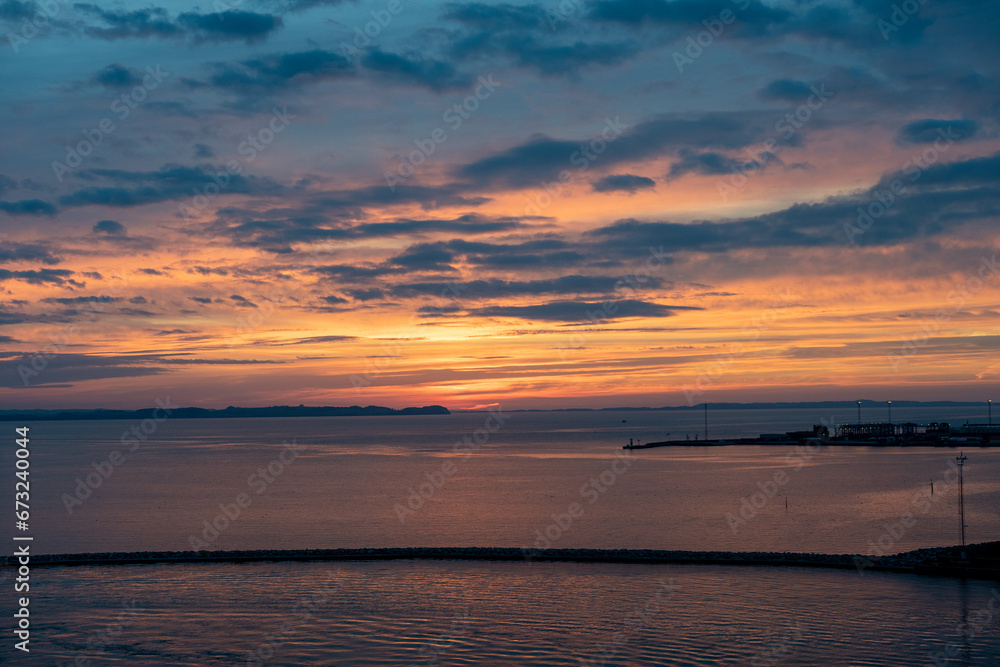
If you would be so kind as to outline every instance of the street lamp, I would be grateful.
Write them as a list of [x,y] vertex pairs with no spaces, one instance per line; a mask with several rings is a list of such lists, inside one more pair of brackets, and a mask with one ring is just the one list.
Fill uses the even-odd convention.
[[892,423],[891,410],[891,400],[887,402],[888,404],[888,417],[890,425]]
[[857,403],[858,419],[858,424],[862,423],[861,422],[861,407],[862,401],[858,399]]
[[989,419],[988,423],[991,427],[992,423],[992,418],[991,413],[992,401],[990,398],[988,401],[988,409]]

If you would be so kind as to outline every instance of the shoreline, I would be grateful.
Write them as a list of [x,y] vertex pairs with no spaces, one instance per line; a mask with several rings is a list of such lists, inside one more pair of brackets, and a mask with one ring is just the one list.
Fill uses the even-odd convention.
[[[648,564],[688,564],[802,567],[858,570],[860,574],[871,571],[1000,580],[1000,567],[992,556],[1000,541],[966,546],[969,558],[964,561],[959,560],[958,547],[924,549],[887,556],[777,552],[679,551],[638,549],[528,549],[508,547],[466,547],[452,548],[430,547],[384,548],[204,551],[155,551],[33,555],[30,562],[33,567],[130,565],[184,563],[223,563],[311,561],[440,560],[458,560]],[[5,556],[1,565],[14,567],[18,565],[16,557]]]
[[913,441],[909,440],[890,443],[883,443],[867,440],[840,440],[832,439],[818,440],[814,443],[806,441],[774,440],[755,438],[734,438],[730,439],[716,439],[683,441],[677,440],[653,442],[637,445],[622,445],[621,450],[636,450],[674,447],[777,446],[786,447],[798,445],[803,446],[831,446],[884,448],[935,448],[940,449],[944,448],[956,450],[991,449],[1000,448],[1000,440],[990,442],[986,444],[978,442]]

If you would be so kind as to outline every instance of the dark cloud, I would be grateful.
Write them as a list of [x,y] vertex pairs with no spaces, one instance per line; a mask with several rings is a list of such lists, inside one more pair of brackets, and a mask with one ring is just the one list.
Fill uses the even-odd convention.
[[281,17],[244,11],[227,11],[205,14],[193,12],[182,13],[176,19],[171,19],[166,9],[158,7],[136,10],[106,10],[93,4],[78,4],[73,5],[76,11],[93,19],[96,23],[85,26],[84,33],[93,38],[110,41],[122,39],[163,38],[186,38],[196,43],[209,42],[242,41],[252,43],[262,40],[282,26]]
[[478,28],[487,31],[498,31],[549,28],[549,22],[544,8],[541,4],[515,5],[503,3],[491,4],[476,2],[451,2],[446,7],[443,18]]
[[8,326],[38,321],[42,318],[18,312],[13,312],[0,308],[0,326]]
[[407,272],[404,268],[396,266],[374,265],[330,264],[332,265],[319,266],[310,270],[313,272],[331,278],[336,278],[339,282],[354,283],[369,283],[374,279],[378,279],[386,275],[399,274]]
[[474,2],[448,4],[443,18],[461,25],[461,29],[449,35],[450,43],[449,52],[452,58],[463,62],[473,58],[506,58],[516,66],[533,69],[546,76],[576,76],[583,70],[598,67],[617,66],[643,51],[641,46],[630,39],[612,42],[588,41],[582,36],[566,39],[554,31],[555,23],[541,4],[527,5],[498,4],[494,5]]
[[202,143],[196,143],[194,146],[194,157],[197,159],[209,159],[215,157],[215,151],[209,146]]
[[237,62],[214,63],[208,80],[183,79],[189,87],[196,88],[207,86],[243,94],[266,94],[293,87],[301,87],[325,81],[349,79],[365,74],[379,81],[390,81],[405,85],[412,85],[438,92],[468,87],[475,78],[460,72],[450,63],[416,53],[399,54],[385,51],[378,48],[366,49],[357,66],[350,55],[322,49],[315,49],[303,52],[274,53]]
[[12,216],[22,215],[45,216],[54,216],[57,212],[57,208],[51,203],[36,199],[24,200],[14,202],[0,201],[0,210]]
[[77,305],[89,303],[115,303],[123,301],[124,297],[114,297],[104,295],[100,296],[63,297],[52,297],[41,300],[47,303],[56,303],[64,305]]
[[[802,2],[784,3],[780,6],[755,0],[598,0],[590,4],[589,20],[601,24],[614,23],[640,30],[648,26],[667,31],[663,38],[679,45],[678,52],[688,45],[684,40],[710,28],[727,39],[754,40],[756,46],[785,37],[795,37],[811,41],[839,42],[855,48],[886,47],[890,37],[902,43],[918,41],[933,20],[923,16],[903,15],[903,26],[895,26],[891,22],[897,0],[857,0],[853,6]],[[719,19],[723,12],[728,12],[732,19],[726,24],[720,24]],[[887,32],[879,21],[889,22]]]
[[522,219],[514,217],[505,217],[491,218],[475,214],[468,214],[449,220],[439,219],[415,219],[403,218],[390,222],[364,223],[348,228],[350,235],[357,238],[394,237],[401,235],[412,235],[436,232],[460,232],[464,234],[485,234],[516,229],[522,226]]
[[[712,152],[699,153],[683,150],[678,161],[672,163],[666,180],[673,180],[688,174],[713,175],[719,175],[742,172],[748,169],[755,170],[761,167],[763,163],[756,161],[743,162],[720,153]],[[768,154],[769,159],[777,157],[772,154]]]
[[[955,231],[964,226],[969,228],[969,233],[984,234],[995,226],[995,218],[1000,208],[1000,157],[1000,153],[990,157],[934,165],[924,170],[911,166],[903,171],[887,174],[872,188],[849,196],[833,197],[819,203],[799,204],[778,211],[732,221],[683,223],[642,221],[628,219],[585,233],[586,237],[599,239],[602,248],[626,250],[637,247],[662,247],[665,252],[683,251],[722,252],[744,248],[804,247],[857,244],[862,245],[890,245]],[[898,196],[893,196],[892,205],[887,208],[880,202],[896,180],[906,189]],[[864,212],[877,203],[883,213],[868,222],[863,219]],[[849,235],[848,227],[857,225],[860,218],[865,226]]]
[[349,0],[268,0],[262,4],[274,7],[274,11],[281,13],[294,13],[301,12],[320,7],[337,6]]
[[360,61],[366,69],[379,74],[383,78],[427,88],[436,92],[441,92],[451,89],[468,87],[475,77],[460,73],[449,63],[420,56],[415,54],[401,55],[371,48]]
[[218,275],[225,276],[229,275],[229,271],[223,268],[213,267],[195,266],[189,269],[188,268],[188,273],[196,273],[202,275]]
[[307,337],[295,339],[286,339],[266,341],[258,344],[264,344],[272,346],[286,346],[304,344],[329,343],[337,343],[346,341],[357,340],[357,337],[344,335],[326,335],[328,336]]
[[92,227],[92,232],[110,235],[123,236],[127,235],[127,230],[125,226],[118,222],[113,220],[101,220]]
[[[978,194],[987,197],[994,196],[996,184],[1000,182],[1000,151],[991,156],[931,165],[923,170],[917,169],[912,165],[900,172],[890,173],[881,180],[879,187],[887,187],[893,180],[900,180],[912,187],[925,187],[957,189],[990,185],[990,189],[979,191]],[[915,170],[919,175],[913,173]]]
[[[77,176],[86,180],[101,179],[109,181],[114,185],[102,187],[94,186],[81,189],[71,194],[60,197],[59,202],[63,207],[77,207],[93,205],[120,207],[134,207],[163,201],[178,200],[191,206],[196,193],[212,192],[216,189],[220,190],[219,196],[230,194],[268,195],[282,192],[282,187],[268,178],[227,173],[225,167],[208,165],[189,167],[169,163],[156,171],[146,172],[136,172],[112,169],[94,169],[77,172]],[[221,172],[229,177],[224,188],[219,188],[214,177]]]
[[226,11],[212,14],[183,13],[178,16],[178,23],[188,29],[197,41],[236,41],[241,40],[251,43],[263,40],[271,33],[282,27],[283,23],[281,18],[273,15],[242,11]]
[[[219,211],[219,220],[208,229],[211,234],[229,237],[235,244],[285,253],[295,244],[355,239],[396,238],[403,236],[417,236],[439,232],[456,232],[468,236],[513,230],[524,226],[524,218],[504,216],[494,218],[470,213],[451,219],[421,219],[405,218],[384,222],[366,222],[347,226],[331,224],[324,215],[312,211],[289,217],[287,208],[278,209],[274,214],[282,217],[273,217],[266,212],[246,211],[231,208]],[[329,203],[324,206],[329,213]],[[364,203],[358,197],[358,204]]]
[[212,299],[203,297],[189,297],[189,299],[198,303],[203,304],[208,304],[212,303]]
[[400,254],[390,259],[388,265],[403,267],[409,271],[456,271],[452,264],[461,257],[467,263],[483,266],[510,267],[539,265],[550,266],[582,263],[587,257],[574,250],[567,249],[566,242],[554,239],[545,239],[515,244],[499,244],[453,239],[454,240],[410,245]]
[[757,93],[761,98],[767,100],[776,100],[798,102],[809,97],[812,93],[810,85],[801,81],[786,79],[778,79],[771,82]]
[[593,190],[597,192],[609,192],[622,191],[632,193],[642,189],[651,189],[655,188],[655,180],[646,177],[627,174],[605,176],[593,184]]
[[620,65],[640,53],[642,49],[638,44],[629,41],[613,42],[588,42],[578,41],[567,44],[553,44],[548,40],[540,40],[528,35],[510,36],[500,43],[508,55],[512,56],[517,66],[534,68],[544,75],[574,75],[585,69],[600,67],[612,67]]
[[45,367],[36,374],[27,373],[23,380],[19,368],[23,366],[32,372],[31,355],[25,355],[7,360],[0,360],[0,387],[22,389],[26,387],[59,386],[67,383],[84,382],[89,380],[148,376],[163,373],[167,369],[143,364],[148,358],[133,358],[117,356],[104,357],[99,355],[67,354],[55,354],[49,358]]
[[27,383],[22,377],[20,367],[32,368],[32,356],[27,354],[0,360],[0,387],[11,388],[54,386],[103,379],[150,376],[171,372],[176,366],[199,365],[251,365],[284,363],[279,361],[222,359],[208,359],[148,354],[104,356],[100,355],[61,353],[49,357],[47,365],[41,371],[27,375]]
[[230,299],[235,302],[238,306],[243,307],[247,307],[258,308],[257,304],[256,304],[241,295],[235,294],[230,296]]
[[498,268],[533,267],[541,266],[552,267],[562,265],[578,265],[584,262],[587,258],[578,252],[569,250],[556,252],[533,254],[513,254],[515,253],[470,258],[470,262],[478,265]]
[[0,269],[0,281],[15,279],[24,281],[30,284],[39,285],[49,284],[62,285],[68,282],[74,282],[69,277],[73,275],[73,271],[57,269],[44,269],[32,270],[12,271],[4,269]]
[[424,270],[453,271],[457,270],[450,263],[454,257],[442,244],[416,244],[406,249],[406,251],[390,260],[392,264],[405,267],[410,270]]
[[903,126],[897,139],[899,144],[909,144],[932,143],[939,140],[947,141],[950,139],[957,142],[968,140],[974,137],[979,132],[979,124],[972,120],[947,120],[925,119],[926,120],[915,121]]
[[[755,33],[760,33],[790,20],[793,15],[788,9],[767,6],[758,0],[742,0],[735,2],[728,0],[598,0],[591,3],[588,18],[595,21],[620,23],[629,25],[654,24],[669,24],[685,27],[696,27],[700,30],[704,29],[702,22],[718,16],[723,10],[729,10],[737,17],[744,30]],[[734,28],[741,27],[733,23]]]
[[282,364],[287,362],[277,360],[266,360],[246,359],[242,360],[232,359],[211,359],[189,358],[165,357],[154,357],[153,362],[169,365],[247,365],[270,364]]
[[514,244],[502,244],[482,242],[473,242],[462,239],[453,239],[447,242],[441,242],[437,245],[463,257],[467,263],[483,266],[505,267],[528,266],[555,266],[563,264],[579,264],[585,261],[586,257],[575,249],[570,249],[566,242],[556,239],[541,239]]
[[[305,52],[271,54],[235,63],[217,63],[213,65],[214,71],[207,84],[217,88],[244,93],[264,93],[285,88],[293,84],[298,85],[355,76],[356,72],[349,59],[331,51],[317,49]],[[198,87],[206,85],[202,82],[187,80],[188,85]]]
[[460,313],[464,312],[464,308],[456,304],[441,306],[423,306],[417,309],[418,314],[422,317],[435,317]]
[[93,4],[78,3],[73,6],[78,13],[88,15],[104,25],[91,25],[85,28],[84,32],[91,37],[110,41],[127,38],[166,37],[177,37],[183,34],[181,30],[170,18],[166,10],[162,8],[152,8],[132,11],[114,10],[105,10]]
[[382,290],[378,288],[369,288],[365,289],[360,289],[346,290],[346,292],[352,299],[363,302],[373,300],[379,300],[384,298],[384,294]]
[[50,250],[41,245],[36,244],[6,243],[0,246],[0,262],[8,262],[35,261],[50,265],[54,265],[61,262],[63,259],[52,254]]
[[136,272],[142,273],[148,275],[162,276],[167,275],[166,273],[155,269],[147,268],[141,268]]
[[348,299],[339,296],[333,295],[323,296],[322,299],[323,301],[331,305],[345,304],[349,303]]
[[608,320],[642,317],[667,317],[675,315],[677,310],[702,310],[695,307],[668,305],[636,300],[622,300],[605,302],[557,301],[543,304],[523,306],[492,306],[468,310],[469,315],[485,317],[510,317],[535,321],[558,321],[570,323],[579,323],[588,322],[599,323]]
[[[589,4],[588,20],[597,24],[618,24],[649,35],[655,34],[682,52],[687,45],[686,39],[714,26],[718,38],[729,40],[751,40],[755,49],[790,37],[812,42],[831,42],[867,52],[926,42],[928,28],[944,17],[962,20],[978,11],[986,15],[975,20],[989,20],[991,9],[988,3],[970,0],[934,5],[919,3],[917,12],[906,12],[898,0],[856,0],[840,3],[789,2],[785,3],[766,3],[759,0],[597,0]],[[728,25],[720,25],[717,20],[724,11],[730,11],[733,19]]]
[[146,73],[142,71],[127,67],[119,63],[115,63],[106,67],[91,78],[92,81],[104,87],[118,89],[131,88],[141,84],[142,80]]
[[6,0],[0,3],[0,19],[14,22],[25,19],[29,19],[39,12],[40,8],[36,2],[15,0]]
[[458,167],[455,171],[456,176],[484,186],[541,187],[541,182],[556,179],[561,171],[566,171],[571,175],[585,172],[593,166],[603,169],[617,164],[701,149],[738,150],[774,136],[775,131],[773,114],[760,112],[710,113],[695,117],[663,116],[630,126],[618,117],[605,119],[604,127],[596,127],[593,136],[574,140],[560,140],[541,135],[534,136],[527,142]]
[[[391,289],[391,293],[396,296],[439,296],[446,291],[448,296],[456,295],[458,299],[494,299],[513,296],[533,296],[549,294],[568,295],[604,295],[613,293],[617,289],[621,289],[625,284],[620,276],[600,276],[568,275],[552,279],[541,279],[521,281],[495,278],[456,282],[446,285],[439,282],[414,282],[395,285]],[[652,289],[659,287],[662,283],[660,279],[653,277],[646,280],[640,287]]]

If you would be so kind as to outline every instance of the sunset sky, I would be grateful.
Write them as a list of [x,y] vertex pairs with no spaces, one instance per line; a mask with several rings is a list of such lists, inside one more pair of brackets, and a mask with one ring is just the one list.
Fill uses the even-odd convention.
[[999,396],[1000,241],[1000,3],[983,1],[548,0],[537,3],[293,0],[81,4],[3,0],[0,4],[0,293],[0,405],[5,408],[152,407],[160,397],[181,405],[444,405],[453,409],[501,403],[508,408],[686,405],[717,401],[908,399],[984,400]]

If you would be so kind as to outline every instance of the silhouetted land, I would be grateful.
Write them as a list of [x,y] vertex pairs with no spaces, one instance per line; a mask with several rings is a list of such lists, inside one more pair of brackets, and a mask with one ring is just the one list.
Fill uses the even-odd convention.
[[[525,549],[505,547],[411,548],[385,548],[151,552],[32,555],[32,566],[78,566],[271,561],[364,561],[410,559],[564,562],[590,562],[648,564],[683,564],[818,567],[849,570],[894,572],[983,579],[1000,579],[1000,542],[987,542],[973,545],[923,549],[887,556],[775,552],[742,552],[674,551],[635,549]],[[0,562],[4,566],[17,567],[16,556],[4,556]]]
[[451,414],[447,408],[439,406],[411,407],[396,409],[381,406],[311,407],[301,405],[246,408],[231,406],[221,410],[192,407],[174,408],[166,410],[162,408],[151,408],[136,410],[48,410],[0,411],[0,421],[106,420],[131,420],[152,418],[159,419],[165,414],[171,418],[191,419],[212,418],[311,417],[423,415],[444,415]]
[[[803,409],[808,408],[857,410],[857,401],[818,401],[816,402],[803,402],[709,403],[709,409],[714,410],[743,409]],[[597,408],[530,409],[506,409],[505,412],[565,412],[586,411],[590,412],[611,411],[673,411],[704,410],[705,403],[693,405],[652,407],[642,407],[628,406]],[[894,407],[984,407],[985,401],[895,401],[891,402]],[[884,410],[886,406],[886,401],[861,400],[862,409],[874,408]]]

